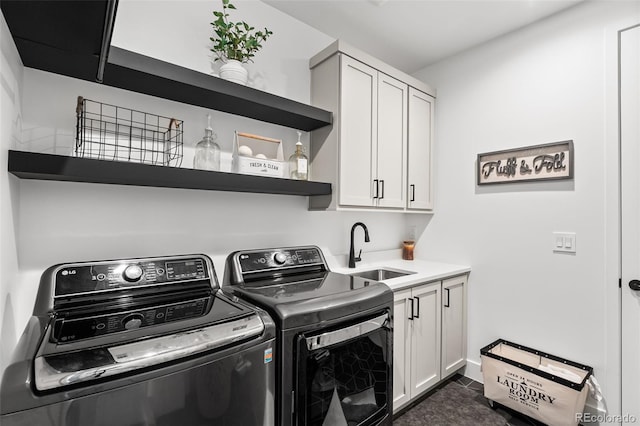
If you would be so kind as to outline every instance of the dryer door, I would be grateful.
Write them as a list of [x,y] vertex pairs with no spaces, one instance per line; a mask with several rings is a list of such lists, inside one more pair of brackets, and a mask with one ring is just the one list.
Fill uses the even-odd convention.
[[302,334],[298,336],[297,346],[298,360],[297,366],[298,370],[295,408],[298,425],[376,425],[390,415],[391,377],[391,336],[389,314],[385,312],[338,329],[323,330],[310,334]]

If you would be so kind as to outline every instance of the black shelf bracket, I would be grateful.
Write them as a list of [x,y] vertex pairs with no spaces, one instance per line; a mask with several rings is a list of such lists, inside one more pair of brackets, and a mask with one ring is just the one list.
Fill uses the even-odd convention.
[[112,0],[107,3],[107,7],[105,17],[102,40],[96,79],[97,83],[102,83],[106,64],[109,54],[115,21],[115,19],[118,2],[117,0]]

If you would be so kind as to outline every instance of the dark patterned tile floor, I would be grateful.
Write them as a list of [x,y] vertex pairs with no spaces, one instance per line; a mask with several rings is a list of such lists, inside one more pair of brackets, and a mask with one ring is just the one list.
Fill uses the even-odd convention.
[[393,426],[467,426],[471,425],[484,426],[544,426],[543,424],[520,414],[508,408],[499,406],[495,409],[491,408],[488,401],[484,396],[484,389],[482,384],[464,376],[456,375],[434,390],[429,392],[425,398],[401,413],[393,422]]

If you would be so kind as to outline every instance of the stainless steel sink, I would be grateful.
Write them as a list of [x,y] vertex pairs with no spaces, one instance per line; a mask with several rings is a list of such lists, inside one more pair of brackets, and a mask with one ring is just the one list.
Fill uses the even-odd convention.
[[400,277],[412,274],[415,274],[415,272],[409,271],[386,269],[376,269],[365,271],[353,273],[349,275],[357,276],[362,278],[369,279],[377,281],[381,281]]

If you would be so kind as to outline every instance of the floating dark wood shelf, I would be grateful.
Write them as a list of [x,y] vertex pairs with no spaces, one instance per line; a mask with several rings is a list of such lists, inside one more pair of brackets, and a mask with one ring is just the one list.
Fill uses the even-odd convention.
[[216,172],[141,164],[80,158],[58,155],[9,150],[8,171],[21,179],[29,179],[63,181],[175,188],[226,191],[306,196],[323,195],[331,195],[331,184],[321,182],[303,181],[220,172]]
[[[112,46],[109,50],[103,77],[103,84],[175,101],[220,111],[305,131],[310,131],[332,124],[332,113],[328,111],[262,91],[230,82],[216,77]],[[107,12],[114,0],[68,1],[21,1],[3,0],[0,5],[24,65],[29,67],[89,81],[96,81]],[[106,34],[109,41],[112,35]]]
[[202,107],[238,115],[305,131],[310,131],[332,124],[332,116],[330,112],[305,104],[205,74],[146,56],[115,47],[111,47],[103,82],[108,85]]

